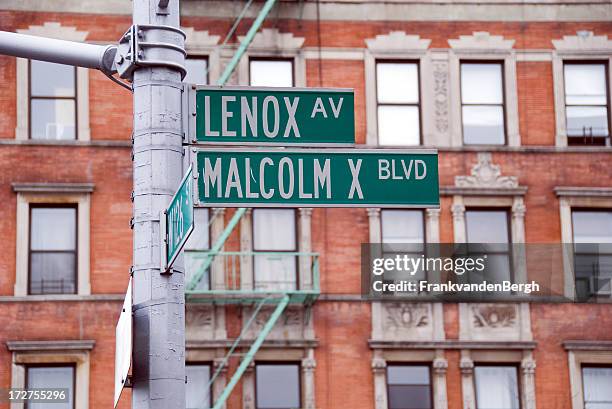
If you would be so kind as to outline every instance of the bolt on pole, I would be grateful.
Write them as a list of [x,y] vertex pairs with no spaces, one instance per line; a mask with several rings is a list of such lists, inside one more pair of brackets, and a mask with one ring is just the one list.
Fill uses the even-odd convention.
[[[185,322],[184,269],[182,255],[175,261],[172,275],[160,270],[160,212],[166,208],[182,178],[182,124],[181,115],[182,71],[178,66],[184,66],[184,35],[179,29],[179,0],[133,0],[133,23],[142,49],[136,51],[139,62],[133,70],[133,176],[134,192],[133,215],[133,242],[134,328],[132,385],[132,409],[185,409]],[[165,61],[172,61],[178,64],[161,65]]]

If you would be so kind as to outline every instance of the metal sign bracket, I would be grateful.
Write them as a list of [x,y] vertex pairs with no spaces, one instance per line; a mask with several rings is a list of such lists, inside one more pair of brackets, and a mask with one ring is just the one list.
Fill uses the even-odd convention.
[[[186,74],[186,69],[183,61],[186,56],[186,52],[183,47],[176,45],[177,40],[184,44],[186,36],[182,30],[171,26],[161,25],[139,24],[141,25],[132,25],[120,39],[115,59],[115,64],[120,77],[132,81],[135,67],[164,67],[179,70],[183,79]],[[172,36],[175,41],[168,41]]]

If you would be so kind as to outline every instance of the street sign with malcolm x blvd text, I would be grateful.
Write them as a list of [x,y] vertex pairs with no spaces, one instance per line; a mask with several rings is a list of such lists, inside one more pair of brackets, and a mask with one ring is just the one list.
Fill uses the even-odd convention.
[[165,245],[162,245],[162,268],[169,269],[185,244],[194,228],[193,191],[193,179],[192,168],[190,167],[183,179],[162,218],[162,236],[165,240]]
[[355,141],[354,112],[354,90],[344,89],[291,88],[218,87],[202,86],[196,88],[196,142],[203,143],[212,142],[216,143],[243,144],[288,145],[307,144],[311,146],[346,146],[353,145]]
[[364,149],[360,150],[346,149],[252,149],[212,148],[195,150],[197,173],[197,206],[240,207],[439,207],[438,156],[435,150]]

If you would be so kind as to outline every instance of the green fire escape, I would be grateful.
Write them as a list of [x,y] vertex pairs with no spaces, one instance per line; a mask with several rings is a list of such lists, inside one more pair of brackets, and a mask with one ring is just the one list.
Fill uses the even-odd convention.
[[[198,262],[198,269],[186,285],[186,302],[191,303],[211,303],[220,305],[233,304],[250,305],[254,307],[252,315],[243,326],[242,330],[229,349],[222,363],[210,379],[207,390],[211,391],[213,383],[232,356],[242,355],[240,363],[223,391],[213,404],[213,409],[220,409],[224,404],[269,334],[289,304],[312,305],[320,293],[319,282],[319,262],[317,253],[283,252],[232,252],[222,251],[224,244],[245,213],[246,208],[238,208],[218,239],[208,251],[190,252],[191,259]],[[309,265],[310,276],[306,288],[300,288],[300,284],[296,282],[289,290],[286,285],[267,285],[262,287],[244,288],[240,275],[241,261],[247,259],[254,260],[257,256],[276,263],[287,258],[294,258],[299,266]],[[218,85],[224,85],[239,62],[267,15],[275,4],[275,0],[267,0],[233,57],[218,81]],[[267,321],[244,355],[235,353],[241,343],[262,309],[266,305],[274,308]],[[224,274],[224,288],[202,288],[201,281],[217,268]],[[234,24],[223,44],[227,41],[253,1],[249,0]]]

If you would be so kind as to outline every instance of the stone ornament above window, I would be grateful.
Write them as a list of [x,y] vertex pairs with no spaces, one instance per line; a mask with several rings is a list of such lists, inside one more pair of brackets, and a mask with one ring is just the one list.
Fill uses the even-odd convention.
[[15,31],[18,33],[44,37],[58,39],[74,41],[84,41],[88,35],[88,31],[78,31],[75,27],[67,26],[63,26],[58,22],[46,22],[41,26],[35,26],[33,25],[26,29],[19,29]]
[[515,40],[504,39],[504,36],[491,35],[487,32],[475,32],[471,35],[463,35],[458,38],[460,39],[452,39],[447,41],[452,49],[462,49],[475,51],[478,50],[482,51],[497,50],[512,50]]
[[[254,36],[253,40],[248,49],[275,49],[288,50],[301,48],[305,40],[305,37],[296,37],[291,33],[280,33],[278,29],[265,28]],[[238,38],[241,43],[245,36],[239,36]]]
[[402,31],[393,31],[385,35],[378,35],[373,39],[366,39],[365,41],[368,48],[373,51],[388,52],[402,52],[418,50],[426,51],[432,41],[428,39],[421,39],[419,35],[409,35]]
[[216,35],[210,35],[208,30],[202,31],[195,30],[193,27],[182,27],[182,29],[186,35],[186,41],[185,45],[187,49],[194,48],[208,48],[216,46],[220,40],[220,36]]
[[563,36],[563,39],[559,40],[552,40],[553,45],[557,51],[567,51],[571,52],[590,51],[612,52],[612,40],[609,40],[606,35],[597,36],[591,31],[578,31],[576,35],[570,36]]
[[472,168],[470,176],[455,176],[455,187],[463,187],[502,188],[518,188],[518,178],[515,176],[501,176],[501,170],[499,165],[494,165],[491,161],[491,154],[486,152],[478,153],[478,161]]

